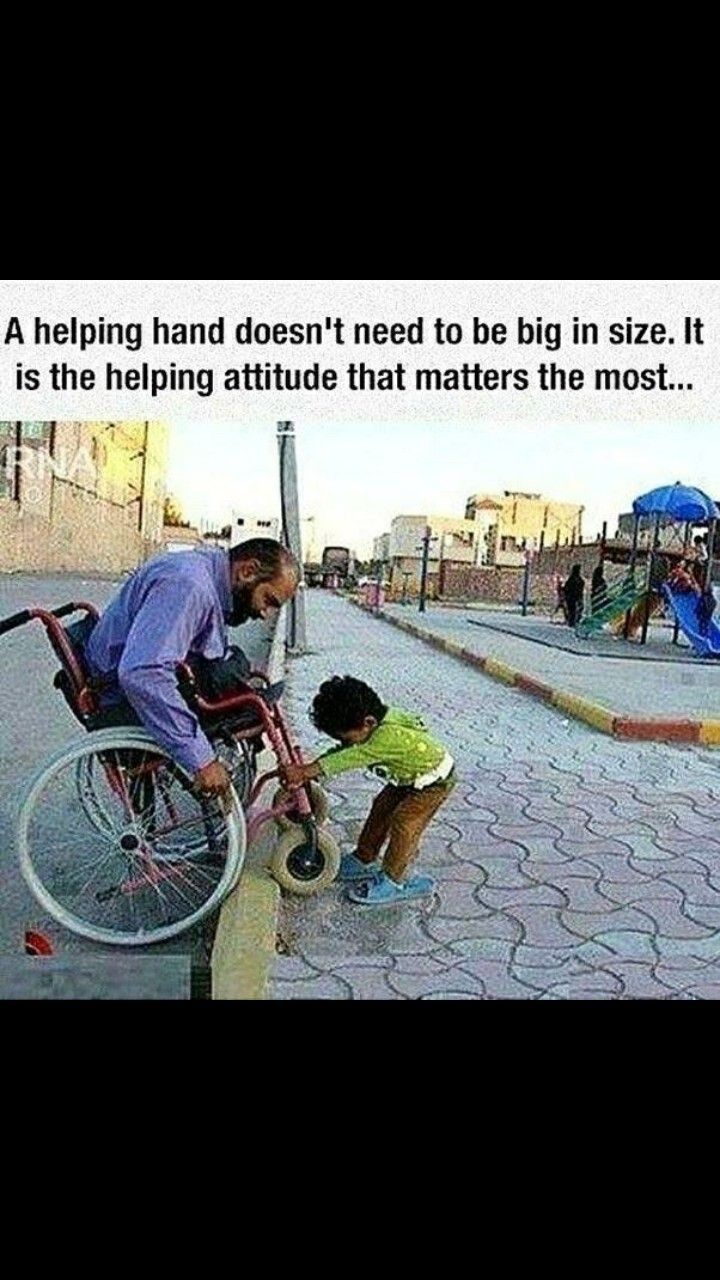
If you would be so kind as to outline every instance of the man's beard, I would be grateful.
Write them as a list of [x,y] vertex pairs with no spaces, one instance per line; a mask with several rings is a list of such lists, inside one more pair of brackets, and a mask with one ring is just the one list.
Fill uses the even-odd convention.
[[232,608],[227,620],[230,626],[239,626],[255,615],[252,609],[252,597],[255,584],[233,588],[232,593]]

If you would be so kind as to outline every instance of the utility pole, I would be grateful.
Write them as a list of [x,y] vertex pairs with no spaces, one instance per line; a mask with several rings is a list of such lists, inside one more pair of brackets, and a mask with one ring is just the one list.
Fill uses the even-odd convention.
[[530,591],[530,580],[532,560],[534,554],[532,549],[528,548],[525,551],[525,558],[523,578],[521,606],[521,613],[523,617],[527,616]]
[[428,524],[425,529],[425,534],[421,541],[422,553],[422,561],[419,606],[419,612],[424,614],[426,607],[427,581],[430,544],[432,537],[431,527]]
[[279,453],[282,542],[298,560],[300,574],[298,590],[288,605],[286,633],[286,645],[288,653],[299,656],[307,651],[305,612],[303,563],[300,524],[294,425],[291,421],[280,421],[277,425],[277,436]]
[[380,612],[380,604],[382,588],[385,572],[385,561],[378,561],[376,567],[374,611],[378,616]]
[[141,538],[145,532],[144,526],[147,503],[147,496],[146,492],[147,480],[147,468],[149,444],[149,421],[144,421],[144,437],[142,449],[142,463],[140,483],[140,493],[138,519],[138,528]]

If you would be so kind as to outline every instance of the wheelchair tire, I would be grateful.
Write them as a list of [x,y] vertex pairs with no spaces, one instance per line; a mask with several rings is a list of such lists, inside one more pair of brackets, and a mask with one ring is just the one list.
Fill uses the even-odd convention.
[[[327,821],[329,814],[329,803],[326,791],[318,783],[312,782],[309,785],[311,810],[317,826],[321,826]],[[274,819],[277,827],[282,831],[297,829],[300,819],[292,818],[288,813],[278,814]],[[290,793],[282,787],[274,793],[272,801],[273,808],[280,803],[284,803]]]
[[306,832],[296,826],[281,835],[269,863],[270,872],[282,888],[295,895],[309,896],[325,888],[334,881],[340,866],[340,850],[335,840],[325,831],[317,831],[317,849],[312,854]]
[[[247,846],[244,812],[233,790],[229,813],[223,813],[218,801],[202,797],[194,790],[191,779],[142,729],[99,729],[80,743],[57,753],[31,783],[18,818],[17,843],[21,873],[34,896],[48,914],[71,932],[99,943],[132,947],[163,942],[195,926],[221,904],[240,876]],[[91,801],[81,799],[77,786],[78,778],[91,779]]]

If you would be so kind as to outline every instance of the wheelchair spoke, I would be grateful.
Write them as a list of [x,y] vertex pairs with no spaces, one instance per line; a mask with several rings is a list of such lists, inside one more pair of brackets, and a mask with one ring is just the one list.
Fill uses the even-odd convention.
[[122,730],[93,733],[89,741],[60,754],[36,780],[22,810],[18,829],[24,878],[47,911],[68,928],[99,941],[132,946],[171,937],[203,918],[220,902],[237,876],[245,853],[245,824],[237,803],[227,815],[217,803],[199,795],[177,767],[154,743],[146,746],[138,732],[128,738]]

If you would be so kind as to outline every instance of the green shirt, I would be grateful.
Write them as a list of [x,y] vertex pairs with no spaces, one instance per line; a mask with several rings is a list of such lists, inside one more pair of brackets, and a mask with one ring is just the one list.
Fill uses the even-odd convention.
[[335,747],[317,759],[324,777],[329,778],[348,770],[362,768],[369,769],[377,775],[400,785],[412,785],[415,779],[435,769],[447,754],[445,748],[430,736],[421,718],[396,708],[389,708],[383,720],[364,743]]

